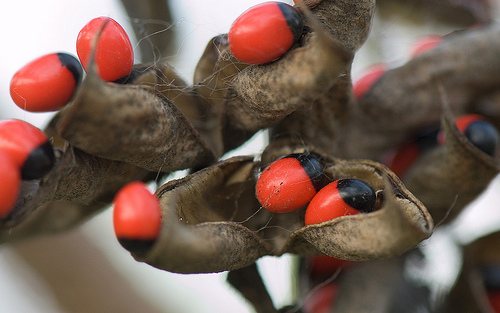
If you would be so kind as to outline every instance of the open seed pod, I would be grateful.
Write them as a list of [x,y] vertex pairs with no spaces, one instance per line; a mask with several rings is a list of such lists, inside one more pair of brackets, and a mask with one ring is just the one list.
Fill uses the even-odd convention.
[[[433,221],[425,208],[402,184],[397,177],[384,166],[372,161],[355,160],[347,161],[323,156],[322,161],[325,165],[325,174],[329,180],[344,178],[355,178],[367,181],[376,191],[378,196],[376,212],[342,217],[319,224],[304,226],[305,207],[289,213],[273,213],[260,207],[255,196],[255,185],[259,169],[266,166],[250,157],[237,157],[223,161],[180,179],[166,183],[156,192],[163,210],[163,223],[161,235],[151,249],[143,255],[133,254],[137,260],[168,271],[186,273],[216,272],[241,268],[249,265],[262,256],[267,255],[279,256],[285,253],[304,255],[326,254],[340,258],[358,261],[389,258],[406,252],[432,233]],[[265,156],[274,155],[268,151]],[[300,152],[307,151],[303,146]]]
[[[351,116],[361,128],[351,127],[344,137],[339,135],[338,139],[345,142],[341,145],[346,151],[346,157],[356,157],[377,158],[386,151],[395,147],[416,131],[427,125],[438,124],[442,115],[442,91],[437,87],[441,85],[449,101],[451,110],[455,115],[478,111],[470,105],[480,98],[499,88],[500,80],[498,74],[500,63],[496,61],[496,56],[500,50],[500,41],[492,38],[499,38],[500,27],[495,24],[484,27],[462,31],[445,36],[438,46],[415,57],[402,66],[387,71],[355,105],[358,109],[359,114]],[[361,142],[352,146],[351,142]],[[483,62],[486,58],[491,62]],[[478,55],[483,56],[480,61]]]
[[76,147],[90,154],[104,158],[129,163],[148,170],[166,172],[206,165],[214,161],[215,157],[188,120],[176,106],[162,95],[147,86],[125,85],[104,82],[98,76],[94,65],[82,83],[72,102],[61,111],[61,115],[58,125],[58,130],[62,137]]
[[404,178],[406,186],[425,204],[435,221],[443,221],[447,216],[449,221],[453,220],[466,206],[482,193],[493,179],[500,171],[500,164],[498,159],[492,157],[475,147],[455,125],[454,119],[449,110],[445,108],[442,122],[442,126],[446,139],[445,144],[437,147],[420,158],[410,169]]
[[[303,7],[303,13],[312,30],[311,33],[303,35],[301,46],[295,48],[289,51],[277,61],[262,65],[248,67],[235,76],[228,90],[227,99],[224,110],[223,125],[223,134],[227,149],[233,148],[258,130],[277,123],[290,114],[298,109],[308,106],[316,99],[333,86],[341,74],[348,72],[353,56],[352,52],[344,46],[344,42],[340,41],[329,33],[327,26],[317,21],[317,16]],[[331,1],[322,1],[327,6],[335,6]]]

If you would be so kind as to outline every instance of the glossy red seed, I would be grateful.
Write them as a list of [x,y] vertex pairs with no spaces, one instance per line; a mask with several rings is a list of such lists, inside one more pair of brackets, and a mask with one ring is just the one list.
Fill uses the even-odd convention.
[[353,93],[356,99],[360,99],[373,85],[383,74],[387,72],[386,64],[378,64],[372,66],[368,68],[364,71],[359,79],[353,83]]
[[388,166],[394,173],[400,177],[402,177],[406,172],[422,154],[436,147],[437,141],[438,129],[434,127],[426,128],[420,131],[410,140],[402,144],[395,152],[387,154],[383,159],[382,162]]
[[1,175],[0,184],[0,218],[4,218],[10,214],[16,202],[18,196],[20,188],[21,180],[19,168],[15,163],[10,157],[8,152],[0,150],[0,171]]
[[387,165],[397,176],[402,177],[407,170],[419,157],[421,152],[416,142],[411,142],[404,145],[399,149],[395,153],[390,159],[387,163]]
[[157,197],[150,192],[144,183],[140,182],[132,182],[123,187],[116,195],[114,201],[113,220],[115,235],[123,246],[132,252],[149,248],[158,237],[161,229],[161,208]]
[[89,63],[95,37],[103,27],[104,23],[107,23],[98,39],[95,56],[95,61],[101,78],[106,81],[115,81],[129,75],[132,69],[134,61],[133,49],[129,38],[124,29],[117,22],[110,18],[106,17],[99,17],[92,20],[82,28],[78,35],[76,45],[77,53],[85,70],[88,71]]
[[255,6],[246,11],[236,19],[229,30],[228,37],[230,50],[237,59],[243,62],[251,64],[263,64],[274,60],[278,58],[288,51],[301,35],[303,26],[301,17],[297,10],[291,6],[287,4],[279,2],[266,2]]
[[374,208],[376,197],[375,191],[370,185],[362,181],[355,179],[342,179],[333,182],[324,187],[316,194],[307,207],[305,215],[305,224],[310,225],[329,221],[335,218],[348,215],[355,215],[362,212],[366,213],[371,212]]
[[40,178],[48,172],[53,166],[55,159],[52,147],[46,136],[41,130],[30,124],[21,120],[13,119],[0,121],[0,149],[6,152],[16,165],[21,172],[23,179],[35,179]]
[[13,77],[10,84],[10,95],[16,105],[24,110],[32,112],[45,112],[58,110],[63,106],[70,101],[82,76],[82,69],[78,60],[74,57],[65,53],[52,53],[36,59],[27,64],[18,71]]
[[308,262],[309,272],[312,277],[322,278],[323,277],[330,277],[336,274],[338,270],[353,264],[355,262],[344,260],[326,255],[319,255],[308,258]]
[[416,40],[410,49],[410,55],[411,57],[415,57],[420,54],[424,52],[432,49],[436,47],[442,41],[442,37],[437,35],[431,35],[423,37],[422,37]]
[[273,212],[284,213],[293,211],[304,206],[314,197],[321,182],[322,167],[317,158],[312,154],[296,154],[283,157],[274,162],[264,169],[259,178],[256,184],[256,196],[262,207]]

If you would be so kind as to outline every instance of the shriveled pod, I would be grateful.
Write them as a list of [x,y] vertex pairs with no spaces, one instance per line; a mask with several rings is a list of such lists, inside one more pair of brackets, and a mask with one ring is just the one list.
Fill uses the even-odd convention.
[[[189,86],[185,81],[166,60],[161,60],[152,64],[141,64],[134,67],[131,75],[127,82],[129,84],[151,87],[166,98],[170,100],[186,117],[204,141],[217,156],[221,156],[223,152],[220,125],[216,122],[219,118],[221,107],[216,106],[209,100],[208,93],[201,93],[199,87],[195,85]],[[214,94],[217,92],[212,90]]]
[[467,138],[455,125],[454,119],[449,110],[446,110],[442,120],[442,126],[446,139],[443,145],[439,146],[423,155],[409,170],[404,179],[405,183],[412,192],[424,203],[435,220],[440,221],[446,218],[449,222],[455,217],[471,202],[482,193],[493,179],[500,171],[500,161],[477,148]]
[[[355,157],[377,158],[388,149],[394,148],[423,125],[438,124],[443,113],[442,106],[442,94],[446,94],[452,113],[457,116],[462,114],[475,112],[476,108],[469,106],[480,98],[499,88],[500,82],[498,74],[500,62],[481,62],[476,55],[481,55],[486,59],[493,59],[500,47],[500,42],[492,42],[490,38],[498,36],[500,28],[497,24],[480,28],[467,30],[444,37],[438,46],[415,57],[400,67],[394,68],[385,73],[376,84],[355,105],[360,113],[352,118],[358,120],[355,124],[360,127],[350,127],[345,136],[337,137],[341,142],[339,146],[344,147],[347,155]],[[351,142],[359,142],[359,145],[350,145]],[[390,120],[391,124],[383,122]]]
[[92,68],[76,94],[73,102],[62,111],[58,124],[58,130],[63,138],[76,147],[94,155],[104,158],[132,164],[151,171],[159,171],[166,172],[205,165],[215,161],[212,153],[188,120],[172,102],[151,88],[146,86],[126,85],[106,83],[99,78],[95,71],[95,67]]
[[[151,250],[143,254],[133,254],[136,259],[169,271],[185,273],[216,272],[241,268],[250,265],[263,255],[279,256],[288,252],[303,255],[323,254],[356,261],[388,258],[405,252],[430,235],[433,227],[433,221],[423,205],[404,187],[397,177],[384,166],[375,162],[359,160],[345,161],[322,155],[326,176],[330,179],[355,177],[368,182],[378,192],[376,210],[372,213],[341,217],[325,223],[306,226],[303,218],[305,207],[288,213],[274,213],[260,207],[255,195],[256,176],[259,168],[269,163],[272,152],[267,151],[262,164],[251,157],[238,157],[226,160],[180,179],[166,183],[156,192],[162,207],[164,224],[159,238]],[[295,150],[284,148],[289,153],[306,151],[303,147]]]
[[198,65],[195,77],[195,83],[202,94],[209,94],[208,100],[216,105],[222,103],[223,107],[220,119],[222,126],[222,136],[224,144],[224,151],[230,150],[240,145],[260,129],[275,124],[299,108],[307,106],[333,85],[337,81],[340,74],[346,71],[352,61],[353,53],[347,49],[340,42],[324,29],[323,25],[316,21],[314,15],[306,10],[306,15],[314,32],[305,36],[297,48],[291,50],[277,61],[263,65],[242,66],[229,64],[227,45],[224,41],[224,37],[218,37],[216,45],[224,47],[220,51],[211,46],[208,47]]

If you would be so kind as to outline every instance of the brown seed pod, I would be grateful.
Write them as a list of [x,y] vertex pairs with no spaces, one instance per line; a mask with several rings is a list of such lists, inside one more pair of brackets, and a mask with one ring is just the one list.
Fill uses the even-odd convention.
[[296,110],[307,106],[334,85],[340,75],[348,69],[352,60],[352,53],[348,50],[336,39],[323,29],[321,24],[314,20],[313,16],[306,13],[314,31],[304,37],[305,44],[290,51],[277,61],[259,66],[249,66],[235,76],[229,89],[224,109],[223,124],[223,133],[226,149],[231,149],[240,144],[259,129],[272,126]]
[[58,125],[58,130],[62,137],[76,147],[94,155],[104,158],[129,163],[151,171],[159,171],[166,172],[205,165],[214,161],[214,156],[210,150],[181,111],[169,100],[147,87],[106,83],[99,78],[94,69],[88,73],[87,77],[82,83],[72,103],[63,110]]
[[289,252],[301,255],[312,255],[322,253],[350,260],[367,260],[388,258],[405,252],[430,235],[433,227],[432,219],[420,202],[409,193],[396,176],[380,164],[370,161],[344,161],[324,156],[322,160],[326,165],[325,173],[331,180],[343,178],[358,178],[369,182],[379,195],[377,211],[369,214],[341,217],[326,223],[304,226],[304,208],[289,213],[275,214],[260,207],[255,196],[256,170],[262,165],[249,157],[238,157],[226,160],[181,179],[169,182],[156,191],[163,209],[164,223],[160,237],[151,250],[144,255],[133,255],[136,259],[169,271],[187,273],[213,272],[238,269],[249,265],[264,255],[281,255]]
[[[396,146],[402,142],[412,133],[426,125],[438,124],[442,115],[441,94],[436,86],[441,85],[447,97],[452,112],[456,115],[464,114],[475,110],[469,106],[477,99],[499,88],[500,84],[498,73],[500,62],[495,61],[500,49],[500,41],[491,38],[497,38],[500,30],[498,24],[461,32],[445,37],[437,47],[418,56],[401,66],[386,72],[359,101],[359,114],[352,119],[359,119],[355,123],[362,128],[357,131],[352,126],[353,133],[346,132],[346,136],[338,137],[346,142],[342,146],[348,149],[357,149],[347,154],[352,157],[378,158],[383,152]],[[361,144],[356,146],[347,143],[360,140]],[[485,58],[492,62],[484,62]]]
[[223,152],[222,142],[220,128],[220,123],[218,123],[220,113],[216,113],[222,109],[213,106],[206,94],[202,94],[196,86],[190,86],[177,74],[172,66],[165,60],[161,60],[153,64],[149,64],[137,65],[134,69],[134,76],[126,82],[128,83],[140,86],[146,86],[155,90],[173,103],[185,116],[193,126],[203,140],[217,156],[221,156]]
[[450,111],[445,109],[442,121],[442,125],[446,138],[445,144],[422,156],[410,169],[404,178],[406,186],[425,204],[435,221],[442,222],[446,217],[448,222],[452,220],[471,202],[482,193],[493,179],[500,171],[500,165],[499,160],[491,157],[474,146],[468,140],[456,127]]

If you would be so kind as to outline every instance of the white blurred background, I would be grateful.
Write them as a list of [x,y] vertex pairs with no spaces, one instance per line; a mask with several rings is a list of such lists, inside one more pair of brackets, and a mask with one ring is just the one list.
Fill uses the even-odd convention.
[[[76,55],[75,42],[79,30],[91,19],[98,16],[108,16],[118,21],[133,38],[130,21],[118,1],[108,0],[74,0],[70,1],[56,0],[19,0],[15,1],[3,1],[0,8],[4,15],[0,21],[0,41],[2,45],[0,52],[0,118],[21,118],[42,128],[52,114],[31,113],[23,111],[14,105],[9,95],[9,82],[13,74],[26,63],[43,54],[62,51]],[[81,227],[80,231],[126,280],[137,292],[148,297],[163,312],[194,312],[207,313],[252,312],[243,299],[225,284],[225,274],[181,275],[164,272],[134,261],[128,252],[121,248],[114,236],[111,219],[111,210],[107,210]],[[194,67],[210,38],[228,31],[233,20],[250,6],[263,1],[251,0],[188,0],[174,1],[174,25],[179,33],[176,58],[172,59],[173,66],[189,81],[193,75]],[[40,278],[40,274],[35,271],[10,247],[0,247],[0,312],[28,313],[65,312],[57,306],[54,296]],[[353,70],[355,77],[365,65],[382,61],[388,61],[397,64],[404,61],[409,44],[416,36],[431,33],[445,33],[449,30],[433,23],[417,28],[406,25],[396,28],[388,23],[376,23],[374,31],[378,35],[376,44],[368,43],[357,57]],[[293,260],[289,256],[281,258],[268,257],[258,262],[277,308],[292,302],[292,282],[289,273]],[[499,182],[493,184],[493,197],[480,205],[482,211],[469,213],[465,224],[470,225],[470,220],[478,220],[476,230],[480,234],[498,228],[500,217],[497,211]],[[241,154],[258,153],[262,148],[262,138],[257,137]],[[465,231],[458,230],[458,234],[465,235]],[[485,226],[481,221],[488,222],[490,226]],[[375,45],[384,49],[372,49]],[[477,216],[489,216],[479,220]],[[291,4],[292,0],[283,1]]]

